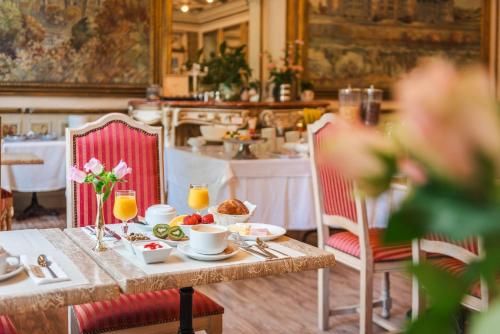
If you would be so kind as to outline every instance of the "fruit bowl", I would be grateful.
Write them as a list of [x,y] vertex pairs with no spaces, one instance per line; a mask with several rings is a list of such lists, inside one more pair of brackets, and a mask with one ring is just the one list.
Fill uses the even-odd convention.
[[249,210],[249,214],[243,215],[234,215],[222,214],[217,212],[217,207],[215,206],[208,209],[209,213],[213,214],[215,222],[220,225],[226,226],[237,223],[246,223],[254,213],[257,206],[247,201],[242,202]]
[[237,126],[212,125],[203,125],[205,126],[200,126],[200,130],[202,135],[205,140],[210,141],[214,141],[218,142],[222,141],[222,139],[227,132],[235,131],[237,128]]

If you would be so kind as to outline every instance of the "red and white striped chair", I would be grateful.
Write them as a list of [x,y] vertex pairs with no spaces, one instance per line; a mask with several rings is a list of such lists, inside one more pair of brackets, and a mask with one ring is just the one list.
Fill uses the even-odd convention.
[[0,316],[0,334],[17,334],[17,332],[12,322],[9,317],[5,316]]
[[[433,260],[432,264],[445,270],[454,275],[458,276],[463,274],[466,268],[466,264],[478,259],[482,254],[481,242],[477,238],[473,237],[460,241],[453,241],[441,235],[434,234],[413,242],[413,260],[415,264],[426,260],[428,254],[445,256],[437,260]],[[469,292],[462,301],[462,305],[467,308],[476,311],[482,311],[487,309],[489,304],[489,294],[487,285],[482,279],[472,286]],[[412,316],[415,320],[425,307],[425,294],[418,285],[418,280],[413,277],[412,306]]]
[[[165,199],[163,180],[163,128],[148,126],[138,122],[125,115],[116,113],[107,115],[78,129],[67,129],[66,135],[67,145],[67,167],[75,166],[82,170],[84,165],[92,156],[98,159],[108,168],[113,168],[122,158],[134,171],[126,177],[127,183],[117,184],[117,189],[134,189],[137,195],[138,215],[144,216],[146,208],[154,204],[163,203]],[[179,292],[174,289],[130,295],[121,295],[119,299],[73,306],[71,314],[71,333],[130,333],[132,328],[134,333],[177,333],[179,321]],[[94,224],[97,207],[95,196],[90,186],[68,181],[67,188],[67,227],[80,227]],[[210,334],[222,333],[222,323],[223,307],[201,293],[196,292],[193,296],[193,325],[196,330],[205,330]],[[111,213],[115,196],[111,195],[104,207],[105,223],[118,223]]]
[[[317,221],[318,247],[331,252],[335,255],[337,262],[348,266],[360,272],[360,303],[357,305],[330,310],[329,303],[329,269],[320,269],[318,273],[318,286],[319,328],[326,331],[329,326],[329,316],[340,314],[355,313],[359,308],[360,320],[360,333],[372,333],[372,321],[389,330],[398,330],[397,326],[387,320],[390,315],[391,303],[389,277],[389,272],[404,271],[405,263],[411,259],[412,251],[410,245],[386,246],[381,244],[382,229],[369,229],[365,199],[359,196],[354,183],[347,180],[331,166],[327,159],[322,158],[322,151],[335,129],[335,114],[324,114],[320,120],[308,126],[308,135],[310,151],[314,193],[315,212]],[[378,272],[383,273],[382,291],[381,300],[373,301],[373,275]],[[372,313],[372,307],[382,306],[382,317]],[[329,228],[346,230],[329,236]]]

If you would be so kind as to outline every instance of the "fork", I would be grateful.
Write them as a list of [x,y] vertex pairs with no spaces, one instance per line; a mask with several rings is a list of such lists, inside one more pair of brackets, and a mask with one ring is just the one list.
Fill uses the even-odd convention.
[[275,249],[270,246],[265,242],[259,238],[257,236],[256,241],[256,242],[259,248],[267,249],[265,248],[267,248],[275,252],[287,257],[290,257],[290,255]]
[[260,252],[252,248],[254,245],[249,244],[245,241],[241,239],[240,235],[237,233],[232,233],[232,236],[233,234],[235,240],[234,241],[238,246],[244,250],[256,255],[269,259],[275,259],[278,257],[277,256],[263,249],[259,248]]

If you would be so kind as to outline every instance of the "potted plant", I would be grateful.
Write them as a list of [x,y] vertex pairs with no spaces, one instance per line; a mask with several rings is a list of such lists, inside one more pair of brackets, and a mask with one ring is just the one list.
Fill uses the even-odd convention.
[[310,101],[314,100],[315,95],[314,92],[314,88],[313,84],[309,81],[302,81],[301,84],[301,100],[304,101]]
[[227,47],[227,43],[223,42],[219,47],[219,54],[217,55],[212,53],[210,59],[204,62],[202,67],[205,67],[209,70],[202,80],[202,84],[210,86],[215,90],[220,90],[226,100],[234,100],[239,98],[240,87],[245,83],[248,82],[248,79],[251,75],[251,70],[246,60],[245,45],[232,49]]
[[[267,53],[269,62],[268,69],[270,72],[270,80],[273,85],[272,92],[274,101],[278,102],[280,99],[280,89],[281,85],[286,84],[293,86],[296,81],[299,77],[301,72],[303,72],[303,68],[300,64],[300,59],[301,47],[304,41],[298,40],[294,42],[288,42],[287,45],[283,51],[284,55],[280,59],[281,63],[276,62],[269,53]],[[293,88],[291,92],[295,91]]]
[[407,327],[407,333],[454,333],[454,316],[460,311],[460,303],[466,292],[481,278],[487,283],[491,296],[489,310],[473,316],[468,332],[473,334],[498,332],[500,313],[500,299],[497,293],[499,287],[496,279],[500,274],[500,184],[498,180],[500,173],[500,117],[487,74],[477,68],[459,72],[450,64],[440,59],[434,59],[414,71],[396,86],[396,96],[400,109],[398,117],[400,121],[390,138],[375,129],[357,124],[338,124],[337,131],[332,132],[327,151],[331,162],[346,176],[357,182],[363,192],[369,195],[377,195],[388,189],[395,175],[405,175],[412,184],[411,191],[396,211],[392,213],[384,239],[388,244],[407,242],[430,235],[439,235],[449,240],[461,241],[470,238],[481,238],[484,254],[464,265],[463,275],[451,275],[448,271],[425,262],[409,267],[429,296],[430,307]]

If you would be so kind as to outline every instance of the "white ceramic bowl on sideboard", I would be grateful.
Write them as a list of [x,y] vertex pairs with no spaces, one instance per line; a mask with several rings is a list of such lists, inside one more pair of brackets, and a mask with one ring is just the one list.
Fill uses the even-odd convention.
[[200,126],[200,130],[203,137],[208,141],[222,141],[222,139],[227,132],[236,131],[238,126],[211,125],[202,125],[204,126]]

